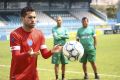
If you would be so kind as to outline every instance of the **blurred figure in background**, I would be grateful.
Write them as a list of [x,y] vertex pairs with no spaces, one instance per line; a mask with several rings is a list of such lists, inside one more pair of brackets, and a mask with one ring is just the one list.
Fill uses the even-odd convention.
[[[66,42],[66,38],[67,40],[69,38],[68,33],[68,32],[62,25],[62,20],[61,16],[58,16],[56,22],[57,22],[57,26],[53,27],[52,30],[53,37],[54,41],[54,46],[57,45],[63,46]],[[66,59],[62,53],[63,53],[62,50],[61,51],[57,53],[52,56],[52,64],[55,64],[55,68],[54,66],[56,80],[58,80],[59,66],[60,62],[62,64],[61,68],[62,72],[62,80],[65,80],[65,65],[68,64],[68,60]]]
[[89,79],[87,69],[87,61],[89,61],[90,62],[94,72],[95,78],[96,79],[98,80],[99,78],[97,71],[97,67],[95,62],[96,60],[96,49],[97,43],[95,29],[94,31],[93,27],[88,26],[88,24],[89,22],[87,17],[83,17],[82,20],[82,27],[78,29],[77,34],[77,39],[76,40],[78,41],[83,45],[84,49],[84,54],[80,61],[80,62],[84,64],[82,65],[84,73],[84,78],[85,80]]

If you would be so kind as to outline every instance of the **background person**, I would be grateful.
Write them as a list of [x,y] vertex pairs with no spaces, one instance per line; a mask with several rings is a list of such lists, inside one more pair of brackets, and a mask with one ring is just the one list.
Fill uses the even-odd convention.
[[[59,17],[58,15],[57,19],[56,23],[57,21],[57,26],[53,27],[52,31],[54,40],[54,46],[57,45],[63,46],[66,42],[66,38],[67,40],[69,38],[68,33],[68,32],[62,25],[62,19],[60,15]],[[55,72],[56,80],[58,80],[59,65],[61,63],[62,64],[61,68],[62,72],[62,80],[65,80],[65,65],[68,64],[68,60],[66,59],[62,53],[62,51],[60,51],[60,52],[53,55],[52,58],[52,63],[55,64],[54,71],[55,69]]]
[[95,78],[95,79],[99,79],[99,77],[97,71],[97,67],[95,62],[96,58],[96,48],[97,44],[96,35],[95,31],[92,27],[88,26],[88,18],[87,17],[83,17],[82,20],[82,27],[78,29],[77,34],[77,41],[80,41],[84,48],[84,54],[80,61],[82,64],[83,62],[82,68],[83,66],[84,75],[84,79],[88,79],[87,65],[87,61],[89,61],[90,62],[94,72]]

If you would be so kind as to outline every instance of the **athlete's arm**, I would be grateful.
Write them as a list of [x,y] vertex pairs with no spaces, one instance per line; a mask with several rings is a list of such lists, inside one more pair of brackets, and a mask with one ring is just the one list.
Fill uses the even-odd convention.
[[69,39],[69,38],[68,34],[64,34],[66,35],[62,35],[61,38],[65,39]]
[[96,50],[97,42],[95,29],[93,29],[93,33],[94,45],[94,46]]
[[65,33],[62,37],[64,39],[69,39],[69,34],[66,28],[64,28],[65,30],[64,29]]
[[94,46],[96,50],[97,42],[96,36],[93,36],[94,42]]
[[43,58],[47,59],[48,58],[54,53],[60,52],[62,50],[62,46],[57,45],[52,48],[54,49],[48,50],[46,46],[47,45],[42,45],[40,50],[43,57]]
[[40,51],[44,59],[45,58],[46,59],[50,57],[53,53],[58,52],[60,52],[58,51],[62,49],[62,47],[60,46],[53,46],[55,47],[51,50],[48,50],[46,45],[45,44],[45,38],[42,32],[41,35],[40,41],[41,39]]
[[80,41],[78,32],[77,30],[76,41],[80,42],[78,41]]
[[40,30],[40,42],[41,40],[40,44],[41,43],[40,47],[40,51],[42,55],[42,57],[46,59],[50,57],[52,54],[51,50],[48,50],[46,45],[45,44],[45,39],[44,35]]
[[55,32],[53,32],[53,37],[56,39],[61,39],[62,37],[62,35],[59,35]]
[[48,50],[46,45],[41,45],[40,50],[43,58],[47,59],[48,58],[49,58],[52,54],[51,50]]
[[18,36],[17,37],[17,33],[11,33],[10,36],[10,46],[12,54],[12,57],[15,59],[19,60],[23,59],[28,56],[31,56],[27,53],[29,52],[20,52],[21,47],[20,44],[20,40]]

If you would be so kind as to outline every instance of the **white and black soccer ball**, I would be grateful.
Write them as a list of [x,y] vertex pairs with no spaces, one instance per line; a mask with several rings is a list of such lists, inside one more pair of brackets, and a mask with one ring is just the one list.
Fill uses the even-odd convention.
[[79,60],[83,55],[84,53],[84,49],[81,43],[77,41],[69,41],[68,43],[67,41],[63,47],[63,52],[64,56],[70,60],[71,61]]

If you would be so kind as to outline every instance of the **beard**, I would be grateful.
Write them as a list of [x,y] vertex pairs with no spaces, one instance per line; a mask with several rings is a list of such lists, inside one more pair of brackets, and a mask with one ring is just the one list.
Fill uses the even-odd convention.
[[35,26],[35,24],[29,26],[30,28],[34,28]]
[[85,29],[88,25],[89,24],[83,24],[83,26]]
[[31,29],[35,27],[35,24],[28,24],[30,25],[26,24],[25,25],[26,27]]

